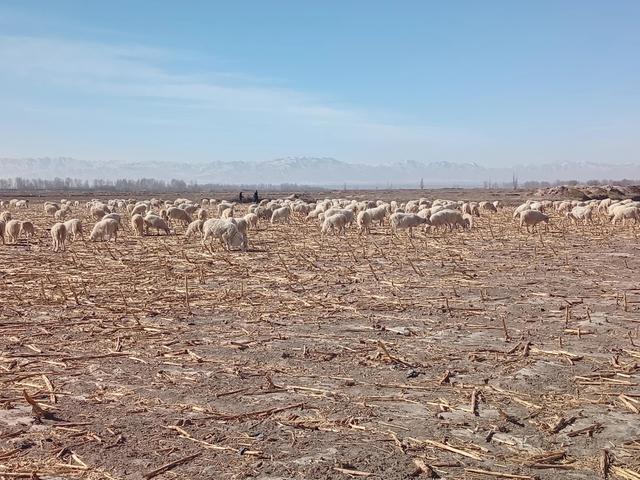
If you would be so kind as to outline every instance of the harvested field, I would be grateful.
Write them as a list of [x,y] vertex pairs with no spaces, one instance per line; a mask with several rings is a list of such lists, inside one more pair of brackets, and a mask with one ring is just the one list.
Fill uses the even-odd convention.
[[[512,220],[512,207],[478,217],[472,230],[390,235],[388,223],[361,237],[353,227],[345,236],[320,236],[318,225],[296,218],[289,224],[266,225],[249,232],[249,252],[227,252],[217,244],[210,250],[180,235],[135,237],[127,224],[115,243],[68,242],[66,252],[52,253],[48,230],[55,222],[34,199],[27,210],[12,210],[13,217],[34,222],[38,239],[0,246],[0,479],[149,479],[153,478],[265,480],[351,478],[389,479],[426,478],[594,479],[601,478],[640,479],[640,231],[639,225],[570,225],[554,213],[549,232],[527,233]],[[92,224],[85,207],[72,207],[85,223],[85,236]]]

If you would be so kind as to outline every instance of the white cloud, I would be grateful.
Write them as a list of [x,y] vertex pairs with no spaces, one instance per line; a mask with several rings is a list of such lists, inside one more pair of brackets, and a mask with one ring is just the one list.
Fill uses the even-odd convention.
[[[183,147],[188,141],[205,156],[214,149],[258,159],[265,155],[288,155],[295,152],[305,155],[336,155],[342,158],[361,161],[380,161],[396,159],[446,158],[447,152],[458,155],[460,145],[481,144],[486,140],[473,132],[405,123],[387,114],[337,106],[321,97],[289,88],[269,85],[264,80],[241,73],[200,70],[200,66],[212,63],[197,53],[167,50],[132,44],[111,44],[45,37],[0,35],[0,63],[3,68],[4,83],[8,77],[26,87],[28,98],[30,86],[50,97],[60,91],[60,102],[41,101],[39,94],[25,100],[23,109],[50,110],[48,118],[62,117],[76,122],[83,117],[82,102],[72,101],[81,93],[88,99],[99,99],[97,107],[86,107],[84,116],[90,115],[93,121],[140,124],[142,136],[146,127],[176,126],[172,140]],[[218,131],[216,147],[211,147],[211,134],[203,133],[203,125],[233,125],[236,129],[251,128],[252,146],[237,144],[246,134],[239,132],[227,140]],[[119,146],[131,150],[133,139]],[[136,142],[142,149],[147,141],[140,137]],[[119,110],[120,101],[127,101],[127,106]],[[109,149],[119,144],[110,141]],[[147,131],[147,139],[154,135]],[[116,155],[127,155],[123,150]]]
[[[286,115],[323,125],[336,125],[372,133],[417,138],[424,137],[425,131],[419,127],[395,125],[370,120],[367,112],[333,106],[319,101],[314,96],[290,89],[252,84],[252,79],[248,75],[225,72],[211,72],[190,75],[172,72],[171,63],[177,60],[185,61],[185,53],[136,45],[115,45],[50,38],[22,36],[0,36],[0,59],[5,75],[11,73],[24,79],[35,78],[57,86],[81,90],[85,92],[113,96],[179,101],[186,106],[224,110],[265,112],[280,116]],[[193,53],[191,59],[199,58]]]

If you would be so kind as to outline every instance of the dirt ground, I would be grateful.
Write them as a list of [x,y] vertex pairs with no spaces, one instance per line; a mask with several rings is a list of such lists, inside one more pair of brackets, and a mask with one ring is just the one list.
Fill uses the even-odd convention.
[[[38,229],[36,242],[0,246],[0,479],[255,479],[266,480],[356,478],[384,479],[435,478],[458,479],[593,479],[605,477],[640,480],[640,226],[570,226],[555,216],[549,232],[529,234],[517,228],[508,209],[478,219],[472,231],[391,236],[387,226],[374,228],[372,236],[359,236],[354,228],[344,237],[321,237],[316,224],[264,225],[249,234],[250,251],[226,253],[219,245],[207,252],[196,238],[186,241],[183,235],[134,237],[127,227],[116,243],[72,242],[65,253],[52,254],[47,230],[55,222],[44,214],[41,201],[33,200],[30,210],[12,211],[15,218],[32,220]],[[90,227],[85,208],[75,208]],[[476,194],[450,192],[444,198]]]

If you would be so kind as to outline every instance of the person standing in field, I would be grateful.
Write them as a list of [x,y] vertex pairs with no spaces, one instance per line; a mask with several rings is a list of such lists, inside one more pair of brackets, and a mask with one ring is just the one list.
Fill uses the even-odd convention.
[[253,195],[253,202],[257,204],[258,202],[259,204],[259,198],[258,191],[256,190]]
[[243,194],[241,191],[239,194],[239,203],[243,203]]

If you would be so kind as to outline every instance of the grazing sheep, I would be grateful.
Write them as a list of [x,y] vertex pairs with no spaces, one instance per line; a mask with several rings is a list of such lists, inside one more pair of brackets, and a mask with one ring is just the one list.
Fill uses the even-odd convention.
[[324,212],[324,217],[325,219],[336,214],[341,214],[345,216],[347,220],[347,225],[353,224],[356,219],[353,210],[349,209],[337,208],[331,208]]
[[425,218],[416,214],[412,213],[395,213],[390,216],[389,220],[391,228],[392,234],[397,234],[397,230],[402,229],[408,229],[410,237],[413,237],[413,228],[417,227],[422,224],[428,223],[430,221]]
[[145,222],[143,216],[139,214],[135,214],[131,217],[130,224],[132,229],[136,236],[143,236],[144,234],[144,228]]
[[248,213],[243,217],[247,222],[249,228],[253,229],[257,229],[259,221],[259,217],[254,213]]
[[170,220],[176,220],[187,225],[188,225],[192,222],[192,218],[190,216],[185,210],[176,207],[172,207],[167,210],[167,215]]
[[106,218],[99,221],[95,224],[90,234],[89,239],[92,241],[109,241],[113,236],[114,242],[117,242],[117,232],[119,224],[115,219],[110,218]]
[[218,216],[222,217],[223,212],[228,209],[233,209],[234,205],[236,204],[225,202],[221,202],[218,206],[217,212]]
[[19,200],[15,203],[15,207],[17,208],[21,208],[28,209],[29,205],[29,201],[27,200]]
[[96,220],[100,220],[108,213],[101,207],[93,206],[95,207],[91,207],[90,212],[91,216]]
[[495,213],[497,212],[497,206],[493,203],[487,201],[483,201],[479,203],[479,209],[489,211]]
[[210,244],[212,245],[214,239],[218,239],[226,250],[229,251],[233,248],[239,248],[244,252],[246,249],[246,239],[240,232],[235,224],[229,220],[219,219],[208,219],[203,226],[203,234],[202,243],[205,247],[207,239],[210,239]]
[[122,228],[121,215],[116,213],[108,213],[110,214],[106,214],[102,219],[103,220],[107,219],[111,219],[116,220],[120,228]]
[[323,235],[327,233],[330,228],[332,233],[339,235],[345,232],[345,228],[348,222],[347,216],[342,213],[334,213],[332,216],[325,217],[324,221],[322,225],[321,232]]
[[518,218],[523,211],[530,210],[531,208],[531,204],[530,200],[528,200],[523,204],[522,204],[515,209],[513,214],[513,218],[514,220]]
[[464,219],[463,215],[460,211],[451,209],[443,209],[432,214],[429,220],[430,224],[435,228],[442,227],[448,227],[451,232],[454,227],[461,226],[459,227],[465,228],[467,224]]
[[549,217],[543,213],[537,210],[526,210],[520,213],[520,228],[525,225],[527,232],[531,232],[529,228],[531,226],[535,229],[538,223],[545,222],[545,230],[548,230]]
[[295,203],[292,208],[293,212],[302,216],[305,216],[309,214],[311,210],[311,206],[305,203]]
[[261,219],[269,221],[271,218],[273,213],[273,209],[270,208],[265,206],[258,206],[253,213],[257,215],[259,219]]
[[58,205],[50,202],[45,202],[44,207],[44,211],[49,215],[53,216],[60,208]]
[[474,219],[473,215],[467,214],[463,214],[464,228],[468,229],[472,229],[474,225]]
[[373,221],[370,214],[368,210],[363,210],[358,213],[357,218],[357,223],[359,230],[359,234],[361,235],[364,233],[369,234],[371,225]]
[[5,211],[0,214],[0,220],[4,221],[5,223],[11,220],[12,218],[11,212],[7,211]]
[[278,222],[282,220],[290,223],[291,210],[289,206],[284,206],[273,211],[270,221],[271,224]]
[[27,239],[28,240],[33,236],[35,235],[35,228],[32,222],[30,221],[22,221],[20,225],[20,233],[23,233]]
[[240,232],[240,233],[246,237],[248,228],[248,221],[243,218],[230,218],[229,220],[236,225],[236,226]]
[[611,221],[613,225],[617,224],[618,220],[622,220],[622,224],[624,227],[626,219],[633,219],[635,224],[640,223],[640,208],[635,206],[628,206],[627,208],[617,209]]
[[188,215],[191,215],[196,212],[199,208],[199,206],[197,205],[182,205],[180,208],[184,210]]
[[381,204],[383,205],[372,208],[365,210],[370,216],[372,222],[378,222],[381,227],[388,212],[389,214],[390,205]]
[[66,208],[62,208],[54,212],[54,219],[59,222],[64,222],[64,221],[66,217],[70,212],[71,211]]
[[207,211],[205,209],[201,208],[197,213],[197,219],[203,221],[204,223],[208,217]]
[[66,239],[67,235],[65,223],[55,223],[51,229],[50,234],[52,239],[53,245],[53,251],[57,252],[61,250],[64,251],[66,250]]
[[9,243],[17,243],[20,231],[21,223],[19,220],[13,220],[6,222],[5,233]]
[[189,238],[193,235],[197,233],[201,235],[202,235],[203,231],[203,229],[204,221],[200,219],[196,219],[190,223],[185,233],[185,238]]
[[221,218],[226,219],[233,218],[234,212],[233,206],[232,208],[228,208],[223,210],[221,216],[220,215]]
[[160,232],[158,231],[163,230],[167,236],[170,234],[170,230],[166,222],[162,217],[152,214],[147,214],[144,218],[145,226],[148,234],[149,228],[155,228],[157,231],[158,236]]
[[84,241],[83,232],[83,228],[81,220],[75,218],[63,222],[66,229],[66,233],[67,237],[73,235],[73,240],[75,241],[79,235]]
[[579,220],[583,220],[585,224],[592,221],[592,211],[591,207],[586,206],[576,206],[570,211],[566,213],[567,218],[569,218],[573,223],[577,224]]
[[132,216],[137,214],[143,216],[147,213],[147,208],[148,208],[146,204],[141,203],[136,205],[131,209],[130,213]]

